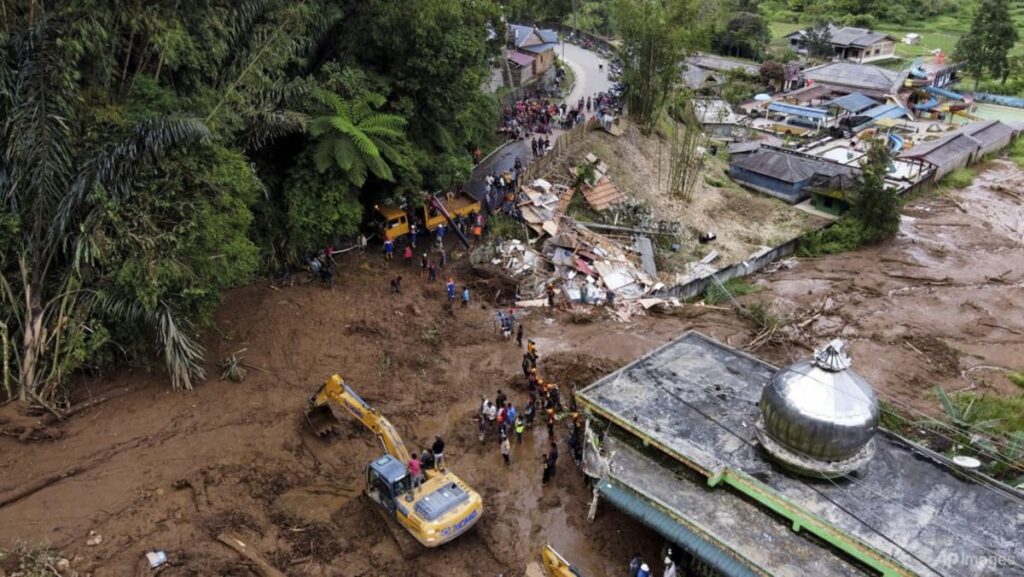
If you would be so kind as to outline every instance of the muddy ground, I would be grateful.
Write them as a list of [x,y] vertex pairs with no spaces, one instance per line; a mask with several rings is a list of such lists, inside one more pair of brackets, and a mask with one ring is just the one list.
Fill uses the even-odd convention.
[[786,343],[762,353],[782,364],[809,354],[809,347],[834,336],[842,336],[849,343],[857,370],[880,390],[880,396],[910,411],[935,411],[934,386],[950,392],[969,390],[979,394],[1021,395],[1024,391],[1005,378],[1005,371],[1024,368],[1024,197],[1024,171],[1009,161],[995,160],[984,167],[968,189],[929,193],[907,204],[897,239],[878,247],[822,258],[791,261],[774,273],[757,275],[751,279],[765,290],[741,299],[765,302],[778,317],[800,319],[784,331]]
[[[46,428],[38,441],[15,439],[13,405],[3,408],[8,435],[0,437],[0,502],[41,480],[56,481],[0,508],[0,549],[47,543],[63,550],[79,573],[115,577],[135,575],[145,550],[166,549],[172,563],[161,576],[252,575],[236,555],[213,539],[221,530],[236,529],[280,569],[293,576],[520,575],[548,541],[591,576],[618,574],[636,549],[653,559],[663,543],[655,534],[606,505],[593,525],[584,521],[589,493],[563,451],[554,485],[541,488],[539,459],[547,440],[546,431],[528,432],[523,445],[513,447],[513,467],[504,469],[496,442],[478,443],[473,415],[480,399],[503,387],[515,400],[524,398],[519,349],[496,334],[491,305],[479,302],[452,315],[443,308],[443,287],[406,272],[402,295],[388,294],[389,270],[376,258],[344,258],[333,292],[311,284],[277,289],[260,282],[230,293],[207,340],[212,380],[191,393],[170,392],[162,375],[127,369],[109,380],[85,383],[77,402],[109,396],[110,400]],[[994,367],[1020,368],[1024,354],[1024,248],[1024,201],[999,189],[1024,190],[1024,173],[998,160],[968,190],[916,200],[908,208],[900,236],[890,245],[822,259],[803,259],[752,279],[764,289],[740,300],[764,302],[778,316],[794,320],[755,353],[778,365],[804,358],[813,346],[839,335],[851,341],[855,368],[872,381],[882,396],[934,414],[933,385],[1019,395]],[[362,468],[380,452],[371,436],[348,420],[336,439],[322,440],[301,432],[304,403],[324,378],[337,371],[396,424],[411,447],[421,448],[439,433],[447,439],[450,467],[483,494],[486,514],[474,530],[450,544],[407,562],[370,504],[358,497]],[[526,333],[540,344],[541,369],[564,386],[583,384],[693,328],[740,348],[752,342],[753,325],[725,308],[689,306],[668,316],[639,316],[626,323],[565,312],[525,311]],[[217,381],[216,360],[244,349],[240,354],[252,367],[244,383]],[[487,292],[487,283],[475,277],[476,296]],[[91,530],[103,540],[87,546]]]
[[[608,165],[608,176],[627,196],[649,206],[656,219],[681,223],[685,232],[679,252],[661,254],[659,268],[666,283],[671,284],[672,272],[685,272],[685,263],[703,258],[712,248],[721,254],[715,266],[722,267],[742,261],[764,246],[775,246],[822,225],[825,220],[797,209],[780,200],[744,189],[726,176],[727,165],[723,160],[705,155],[702,176],[696,184],[690,201],[674,198],[666,194],[669,168],[670,143],[656,133],[645,135],[632,123],[627,123],[623,136],[615,137],[601,130],[590,131],[585,138],[570,145],[564,155],[566,159],[562,170],[547,176],[556,182],[569,180],[567,168],[578,165],[588,153],[592,152]],[[718,237],[713,247],[699,244],[697,240],[698,233],[714,231]]]

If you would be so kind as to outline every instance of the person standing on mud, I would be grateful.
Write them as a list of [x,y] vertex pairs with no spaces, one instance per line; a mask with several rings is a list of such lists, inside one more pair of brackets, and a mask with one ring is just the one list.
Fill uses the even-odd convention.
[[543,470],[542,475],[542,485],[546,485],[550,481],[551,477],[551,473],[550,462],[546,453],[542,457]]
[[639,553],[635,553],[629,564],[628,569],[628,577],[636,577],[643,562],[641,555]]
[[517,329],[516,340],[517,346],[521,348],[523,343],[524,330],[522,322],[520,322]]
[[426,276],[429,263],[427,253],[423,253],[421,257],[421,262],[420,260],[421,267],[421,271],[420,276]]
[[549,437],[553,440],[554,436],[555,416],[555,412],[553,408],[546,409],[546,421]]
[[556,465],[559,454],[556,442],[552,440],[549,445],[548,458],[550,471],[550,475],[553,477],[556,472]]
[[413,254],[411,246],[406,245],[403,254],[405,265],[411,268],[413,259]]
[[536,410],[535,403],[531,396],[530,402],[525,406],[524,410],[524,414],[526,425],[533,429]]
[[510,466],[510,452],[511,450],[509,438],[507,434],[503,434],[500,447],[505,466],[508,467]]
[[528,378],[530,374],[531,369],[535,369],[535,365],[531,356],[528,352],[523,354],[522,367],[524,376]]
[[434,465],[436,470],[442,471],[445,469],[444,460],[444,454],[445,444],[443,440],[440,436],[436,436],[432,447],[432,451],[434,456]]
[[525,429],[525,421],[522,415],[516,417],[514,428],[515,426],[516,443],[521,445],[522,441],[522,435]]
[[449,277],[446,284],[447,298],[450,304],[454,304],[456,297],[456,286],[454,282],[453,278]]
[[400,288],[402,277],[400,274],[391,280],[391,291],[394,295],[400,293]]
[[394,242],[390,239],[385,239],[383,247],[384,245],[385,260],[388,261],[392,260],[394,248]]

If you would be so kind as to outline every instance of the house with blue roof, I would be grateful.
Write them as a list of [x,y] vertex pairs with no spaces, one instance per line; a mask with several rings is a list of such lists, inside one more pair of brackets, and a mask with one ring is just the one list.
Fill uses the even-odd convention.
[[515,52],[532,59],[532,68],[533,76],[542,76],[553,67],[555,55],[555,49],[558,43],[558,36],[556,31],[549,29],[543,29],[533,26],[509,24],[509,38],[512,49],[509,53]]

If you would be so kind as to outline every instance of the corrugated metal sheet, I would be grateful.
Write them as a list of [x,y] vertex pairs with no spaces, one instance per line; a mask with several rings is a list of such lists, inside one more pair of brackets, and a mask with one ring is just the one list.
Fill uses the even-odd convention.
[[871,98],[859,92],[854,92],[849,94],[836,98],[828,103],[829,105],[839,107],[850,112],[857,113],[867,110],[873,107],[877,106],[878,102]]
[[546,44],[541,44],[521,47],[520,50],[522,50],[537,54],[540,54],[547,51],[555,49],[557,45],[556,43],[544,43]]
[[889,118],[895,119],[907,116],[908,113],[906,109],[899,105],[895,104],[884,104],[861,113],[861,116],[865,116],[875,120],[879,120]]
[[836,62],[805,70],[804,74],[806,78],[815,82],[887,92],[892,88],[899,78],[899,73],[871,65],[846,62]]
[[796,155],[773,149],[762,148],[758,151],[741,157],[734,160],[731,165],[784,182],[794,183],[807,181],[816,174],[830,175],[850,173],[851,169],[846,166],[824,160]]
[[725,553],[690,530],[659,509],[641,499],[633,493],[609,481],[600,481],[597,485],[597,490],[615,506],[660,534],[671,542],[677,544],[715,570],[728,577],[759,577],[756,573],[731,556]]
[[613,205],[623,202],[627,199],[626,195],[619,190],[610,179],[606,177],[602,177],[594,187],[583,187],[582,193],[589,204],[596,210],[601,211],[606,209]]
[[829,114],[827,110],[817,108],[794,105],[781,102],[772,102],[768,107],[769,111],[777,112],[790,115],[822,120],[828,118]]
[[508,60],[520,66],[524,67],[531,66],[535,58],[532,56],[515,51],[513,51],[508,53]]

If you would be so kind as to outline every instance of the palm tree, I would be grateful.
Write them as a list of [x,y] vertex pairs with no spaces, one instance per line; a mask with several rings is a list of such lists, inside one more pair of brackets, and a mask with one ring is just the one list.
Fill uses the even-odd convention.
[[406,165],[407,159],[401,147],[405,142],[404,128],[407,121],[400,116],[376,111],[387,101],[382,95],[371,93],[364,93],[351,100],[345,100],[335,94],[325,91],[317,91],[315,95],[318,102],[327,109],[327,113],[312,120],[309,126],[310,134],[319,139],[314,152],[314,163],[319,172],[324,172],[333,166],[340,168],[349,182],[356,187],[361,187],[370,173],[382,180],[394,181],[391,166]]
[[95,262],[97,243],[93,242],[101,221],[97,200],[114,207],[131,195],[139,173],[176,149],[206,140],[211,135],[202,121],[174,117],[151,120],[138,124],[124,140],[86,148],[86,129],[75,125],[77,85],[55,40],[48,35],[45,16],[19,34],[9,33],[0,49],[0,208],[17,220],[15,243],[0,249],[0,321],[21,346],[13,346],[19,400],[47,404],[55,397],[62,377],[60,357],[62,340],[74,323],[100,315],[150,329],[160,346],[175,387],[191,388],[193,380],[203,377],[201,347],[192,339],[187,324],[176,320],[168,305],[149,311],[83,284],[82,268]]

